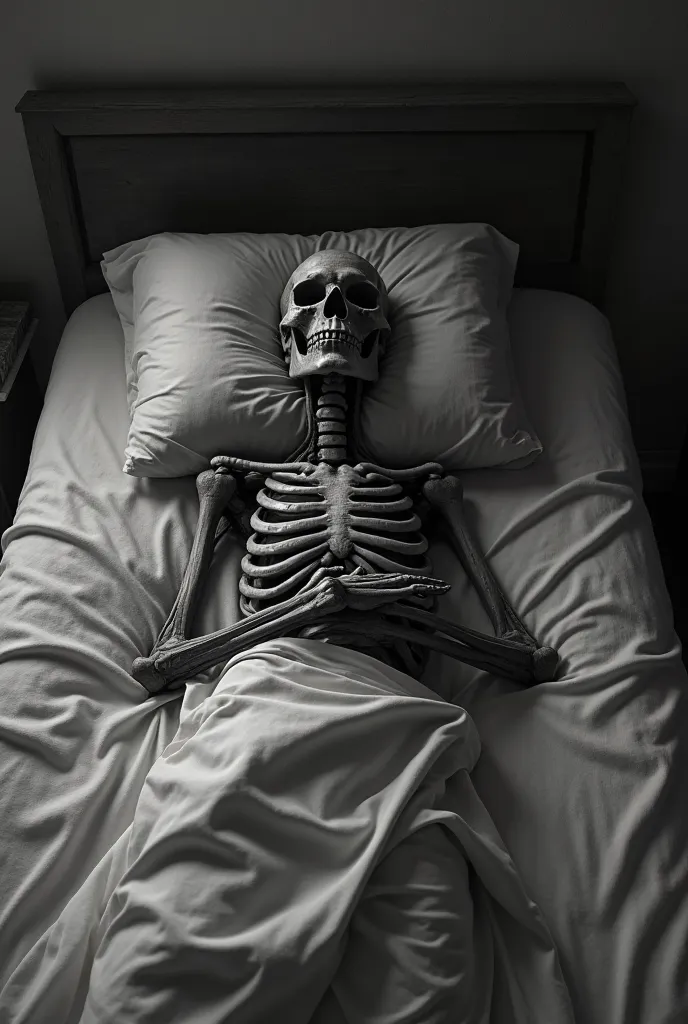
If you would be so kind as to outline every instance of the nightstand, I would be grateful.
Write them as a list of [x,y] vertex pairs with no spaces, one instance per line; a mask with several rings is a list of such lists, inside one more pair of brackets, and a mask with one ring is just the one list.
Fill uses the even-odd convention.
[[0,386],[0,534],[4,531],[12,522],[26,474],[35,431],[42,406],[42,397],[38,387],[28,351],[37,326],[37,321],[33,320],[28,330],[6,379]]

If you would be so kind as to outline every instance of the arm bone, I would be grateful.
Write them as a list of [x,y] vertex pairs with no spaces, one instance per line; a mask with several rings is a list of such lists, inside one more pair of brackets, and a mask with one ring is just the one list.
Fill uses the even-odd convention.
[[131,673],[152,694],[168,689],[171,683],[192,678],[204,671],[246,649],[271,639],[286,635],[296,628],[310,624],[344,607],[345,602],[336,590],[326,585],[331,581],[324,581],[311,592],[299,594],[290,599],[256,613],[228,627],[202,637],[178,642],[168,650],[153,651],[150,657],[135,659]]
[[541,647],[522,622],[498,585],[485,559],[470,533],[463,509],[463,488],[458,478],[448,475],[440,479],[431,479],[423,486],[423,493],[432,507],[438,511],[448,532],[451,543],[490,617],[497,638],[502,643],[509,640],[531,653],[535,681],[553,680],[559,658],[556,651],[549,647]]
[[156,642],[154,651],[166,643],[186,638],[191,628],[213,553],[217,526],[236,489],[236,482],[233,477],[225,472],[206,470],[197,475],[196,484],[199,500],[199,517],[192,547],[180,588],[171,613]]
[[481,551],[471,535],[464,513],[463,502],[463,488],[458,478],[448,475],[442,478],[430,480],[423,486],[423,493],[432,507],[437,510],[448,533],[452,545],[466,573],[477,592],[491,620],[496,635],[501,636],[515,631],[521,634],[524,642],[536,647],[537,643],[517,617],[498,585]]

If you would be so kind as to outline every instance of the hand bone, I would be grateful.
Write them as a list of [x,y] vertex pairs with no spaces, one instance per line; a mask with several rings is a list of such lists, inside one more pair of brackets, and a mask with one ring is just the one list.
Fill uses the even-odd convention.
[[335,591],[348,608],[359,611],[367,611],[402,600],[435,596],[446,592],[450,589],[450,585],[436,578],[402,573],[367,574],[358,570],[352,574],[320,581],[316,589],[325,586],[328,591]]

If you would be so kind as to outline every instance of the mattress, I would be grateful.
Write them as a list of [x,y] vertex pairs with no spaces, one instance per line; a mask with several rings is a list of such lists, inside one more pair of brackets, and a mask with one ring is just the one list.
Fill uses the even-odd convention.
[[[544,455],[527,468],[473,471],[462,475],[471,526],[500,583],[533,635],[559,650],[562,660],[556,681],[525,690],[438,656],[432,656],[422,682],[441,697],[468,709],[483,749],[470,778],[554,940],[577,1020],[598,1024],[664,1024],[688,1014],[688,817],[679,813],[688,757],[685,704],[686,678],[652,530],[640,493],[640,481],[612,339],[604,316],[578,299],[552,292],[517,290],[510,311],[515,368],[534,427],[545,445]],[[0,1020],[55,1021],[56,1006],[76,1007],[83,998],[93,952],[91,930],[64,928],[64,909],[77,900],[82,920],[96,922],[104,912],[103,895],[120,868],[142,788],[152,768],[219,678],[221,668],[178,694],[149,699],[128,673],[134,657],[149,650],[174,601],[191,544],[198,509],[193,480],[138,480],[121,473],[127,421],[122,334],[108,295],[85,302],[70,319],[58,350],[15,524],[3,536],[0,588],[0,702],[2,861],[0,876]],[[196,628],[206,633],[238,619],[237,585],[241,553],[227,535],[220,544]],[[431,549],[436,574],[453,584],[440,611],[471,627],[490,632],[487,617],[450,551],[439,543]],[[43,987],[32,1004],[30,987],[40,972]],[[59,968],[66,955],[81,967],[68,973]],[[494,1010],[496,1020],[509,1020],[507,1007]]]

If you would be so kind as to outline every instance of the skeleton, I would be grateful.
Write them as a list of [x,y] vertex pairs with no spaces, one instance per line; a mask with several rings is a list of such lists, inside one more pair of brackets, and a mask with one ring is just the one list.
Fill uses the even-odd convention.
[[[355,648],[418,677],[431,649],[525,685],[553,679],[558,661],[556,650],[538,645],[504,596],[466,525],[461,482],[435,462],[402,470],[375,466],[359,434],[360,404],[365,383],[377,379],[379,359],[390,336],[387,290],[373,266],[353,253],[327,250],[314,254],[296,269],[282,295],[280,332],[290,376],[304,381],[308,423],[307,438],[287,463],[264,463],[220,455],[196,478],[201,511],[190,557],[175,605],[149,656],[135,660],[132,673],[151,694],[175,688],[238,653],[264,641],[283,636],[300,636]],[[228,526],[247,541],[240,585],[241,621],[209,635],[192,639],[193,620],[217,540]],[[460,626],[434,613],[436,598],[450,586],[432,576],[424,528],[433,518],[450,542],[491,618],[494,637]]]

